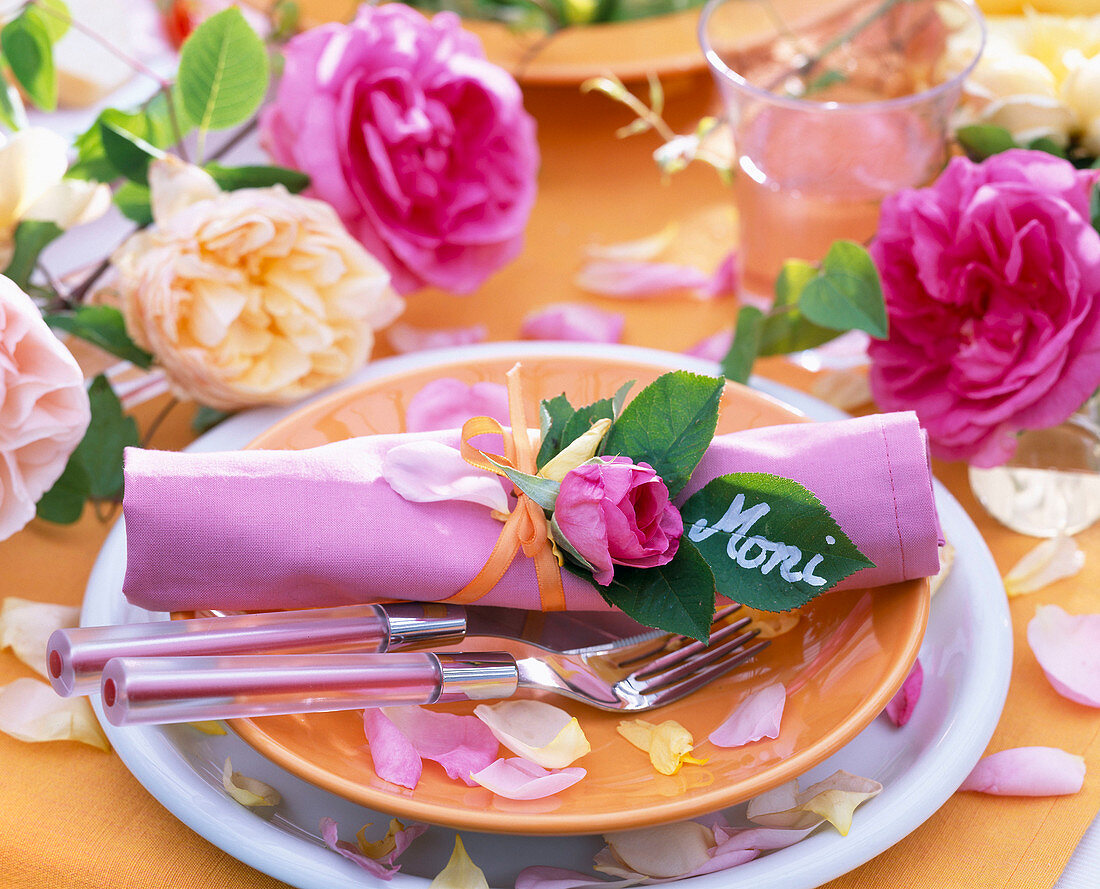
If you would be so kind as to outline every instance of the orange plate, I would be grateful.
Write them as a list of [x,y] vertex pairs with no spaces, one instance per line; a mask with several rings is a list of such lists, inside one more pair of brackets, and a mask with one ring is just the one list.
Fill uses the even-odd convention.
[[[603,712],[554,696],[546,699],[576,715],[593,748],[577,764],[589,772],[580,783],[548,799],[518,802],[496,797],[490,791],[448,779],[438,764],[427,762],[415,791],[376,778],[359,711],[235,720],[231,724],[238,734],[265,756],[313,784],[368,807],[406,818],[471,830],[523,834],[583,834],[638,828],[692,817],[741,802],[810,769],[846,743],[880,713],[907,674],[917,654],[927,620],[929,596],[925,580],[886,587],[824,594],[804,609],[802,619],[752,663],[682,701],[647,715],[653,721],[676,720],[692,732],[705,765],[686,765],[674,777],[657,774],[646,757],[615,732],[621,715]],[[402,430],[409,399],[431,380],[450,376],[466,382],[501,381],[515,359],[495,358],[436,365],[375,380],[339,392],[277,423],[252,444],[264,448],[305,448],[353,436]],[[528,415],[534,417],[538,400],[565,392],[574,404],[587,404],[617,390],[621,384],[634,378],[639,389],[661,373],[663,369],[629,360],[524,355],[525,383],[531,402]],[[705,740],[751,690],[781,680],[790,691],[779,737],[731,749],[718,748]],[[719,432],[805,420],[803,416],[772,398],[730,383],[724,396]],[[439,706],[449,712],[470,713],[473,703]]]

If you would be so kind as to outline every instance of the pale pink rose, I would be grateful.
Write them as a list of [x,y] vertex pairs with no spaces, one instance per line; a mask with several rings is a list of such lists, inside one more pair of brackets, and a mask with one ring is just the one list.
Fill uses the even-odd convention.
[[553,515],[561,532],[577,552],[593,566],[595,582],[605,586],[613,580],[614,564],[643,568],[659,566],[670,562],[677,552],[684,525],[679,512],[670,502],[667,486],[648,463],[634,464],[628,457],[616,456],[594,460],[570,471],[562,480]]
[[277,162],[305,171],[312,177],[312,194],[333,205],[352,233],[391,270],[397,291],[406,293],[431,284],[458,294],[474,291],[488,275],[517,257],[534,197],[538,155],[533,119],[525,112],[519,87],[506,71],[487,61],[478,39],[461,28],[458,16],[443,12],[430,19],[402,4],[363,5],[351,24],[328,24],[296,36],[284,48],[286,65],[274,98],[261,117],[263,141]]
[[0,277],[0,540],[10,537],[34,517],[36,503],[62,474],[69,457],[83,437],[90,420],[90,408],[82,372],[73,357],[46,325],[33,301],[8,278]]
[[1100,173],[1079,171],[1066,161],[1037,151],[1011,150],[977,164],[956,157],[931,187],[903,191],[886,199],[871,253],[882,276],[889,318],[889,338],[869,345],[871,391],[883,410],[915,410],[928,431],[934,455],[986,467],[1002,464],[1015,451],[1017,431],[1054,426],[1066,419],[1100,386],[1100,235],[1089,222],[1089,187]]
[[330,207],[322,202],[290,194],[280,187],[222,192],[205,172],[177,161],[156,161],[150,174],[155,224],[127,240],[111,258],[119,273],[117,286],[128,330],[138,343],[156,356],[177,393],[214,408],[233,409],[266,403],[289,403],[336,383],[359,369],[371,354],[375,330],[391,322],[403,305],[390,287],[388,272],[348,234]]

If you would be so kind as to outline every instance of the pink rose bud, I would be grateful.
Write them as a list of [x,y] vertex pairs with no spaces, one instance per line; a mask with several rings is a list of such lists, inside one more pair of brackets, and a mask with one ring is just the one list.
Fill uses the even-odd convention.
[[615,564],[643,568],[659,566],[670,562],[675,555],[683,532],[683,523],[678,510],[670,503],[667,487],[651,466],[645,463],[635,464],[627,457],[615,456],[584,464],[570,471],[562,481],[554,512],[558,528],[576,551],[594,567],[594,579],[604,587],[612,581]]

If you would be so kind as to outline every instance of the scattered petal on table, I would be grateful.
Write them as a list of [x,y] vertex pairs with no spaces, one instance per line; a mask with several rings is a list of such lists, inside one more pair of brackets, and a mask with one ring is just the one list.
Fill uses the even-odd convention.
[[434,328],[418,328],[403,322],[395,322],[386,331],[387,340],[397,353],[407,353],[435,349],[468,345],[483,342],[488,339],[488,328],[481,324],[462,327]]
[[1055,604],[1038,607],[1035,617],[1028,623],[1027,636],[1029,645],[1050,683],[1058,693],[1071,700],[1092,707],[1100,707],[1100,614],[1071,615]]
[[930,578],[930,595],[934,595],[942,586],[950,574],[954,564],[956,552],[954,546],[949,542],[945,541],[943,545],[939,547],[939,562],[940,566],[937,574]]
[[738,706],[731,715],[708,736],[708,740],[717,746],[731,748],[765,738],[775,738],[779,735],[782,716],[786,701],[786,691],[783,684],[776,682],[751,692]]
[[447,865],[431,882],[428,889],[489,889],[488,884],[483,872],[475,865],[466,852],[460,837],[456,834],[454,850]]
[[16,657],[46,678],[45,654],[49,636],[56,630],[67,627],[76,627],[79,623],[80,608],[33,601],[13,596],[5,597],[0,608],[0,650],[10,647]]
[[811,388],[812,395],[841,410],[850,411],[871,403],[872,397],[869,381],[869,376],[865,368],[854,367],[823,370],[815,376]]
[[475,468],[463,459],[458,449],[436,441],[421,440],[394,446],[388,450],[383,458],[382,474],[384,479],[397,494],[409,502],[467,501],[483,505],[493,510],[505,513],[509,510],[508,497],[498,477],[488,472]]
[[719,826],[715,828],[716,851],[748,850],[767,851],[789,847],[807,837],[816,829],[816,825],[805,829],[755,828],[735,829]]
[[410,432],[458,428],[469,418],[483,415],[492,417],[504,424],[508,423],[508,404],[506,387],[501,383],[479,382],[469,386],[455,378],[440,378],[427,384],[411,399],[406,411],[406,429]]
[[48,684],[34,678],[24,677],[16,679],[5,686],[0,686],[0,731],[22,741],[35,742],[72,740],[81,742],[105,751],[109,750],[110,746],[86,697],[61,698]]
[[[694,821],[683,821],[651,828],[609,834],[604,837],[615,859],[630,870],[649,877],[668,878],[684,876],[691,873],[708,862],[715,843],[712,830]],[[596,869],[608,872],[603,866],[598,864]]]
[[710,361],[721,363],[729,351],[733,341],[733,332],[732,327],[727,330],[720,331],[705,338],[686,350],[684,354]]
[[923,683],[923,669],[919,657],[915,662],[909,674],[899,690],[887,705],[885,711],[888,718],[898,727],[904,726],[909,720],[920,697]]
[[672,222],[655,234],[634,240],[603,245],[597,244],[588,245],[585,249],[587,256],[593,259],[624,261],[646,261],[653,260],[669,247],[676,236],[678,229],[677,223]]
[[621,341],[626,319],[621,313],[604,311],[591,306],[573,303],[556,303],[527,315],[521,325],[521,336],[526,339],[538,340],[592,342],[597,343],[616,343]]
[[709,282],[709,277],[698,269],[691,266],[667,263],[603,260],[593,260],[585,265],[573,280],[576,285],[587,292],[599,295],[622,298],[632,298],[662,296],[684,291],[702,290]]
[[435,712],[416,706],[383,708],[384,714],[401,733],[406,736],[419,756],[437,762],[452,779],[458,779],[473,787],[471,775],[487,766],[497,758],[499,744],[491,731],[475,716]]
[[1085,555],[1073,537],[1061,535],[1042,541],[1022,557],[1004,578],[1006,592],[1011,597],[1037,591],[1055,582],[1075,575],[1084,567]]
[[982,758],[960,787],[959,791],[975,791],[990,794],[1012,796],[1052,796],[1073,794],[1081,791],[1086,771],[1084,758],[1057,748],[1036,746],[1007,749]]
[[502,744],[519,756],[548,769],[565,768],[590,751],[591,747],[577,719],[562,709],[541,701],[520,700],[503,702],[493,705],[478,704],[473,713]]
[[739,286],[740,270],[739,254],[737,250],[731,250],[720,262],[705,286],[700,289],[699,294],[702,298],[711,299],[736,295]]
[[381,709],[368,708],[364,710],[364,728],[371,755],[375,773],[382,780],[412,789],[417,786],[422,772],[422,760],[411,741],[394,724]]
[[826,820],[844,836],[849,832],[854,811],[859,805],[881,792],[882,786],[879,782],[839,770],[827,778],[801,791],[797,790],[797,781],[789,782],[750,801],[747,812],[748,819],[767,827],[797,830],[810,828]]
[[633,719],[620,722],[617,726],[618,733],[634,746],[649,754],[651,762],[658,772],[665,775],[672,775],[677,773],[683,764],[704,764],[708,761],[691,756],[694,745],[694,739],[690,732],[679,723],[673,720],[667,720],[657,725],[642,719]]
[[227,757],[223,766],[222,779],[223,789],[236,801],[242,805],[251,808],[273,807],[279,804],[281,800],[280,794],[270,785],[232,770],[231,759]]
[[585,769],[578,767],[549,770],[520,757],[499,759],[485,768],[471,776],[475,782],[504,798],[519,800],[541,799],[560,792],[577,783],[587,774]]

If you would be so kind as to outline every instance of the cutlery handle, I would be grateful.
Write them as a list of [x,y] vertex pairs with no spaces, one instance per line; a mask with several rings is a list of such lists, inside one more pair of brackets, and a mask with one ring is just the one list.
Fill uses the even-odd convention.
[[358,651],[395,651],[448,645],[463,640],[466,628],[465,613],[461,607],[426,603],[400,603],[388,605],[358,605],[269,613],[239,614],[182,620],[168,620],[103,627],[89,627],[55,630],[47,644],[48,676],[57,693],[65,697],[99,692],[102,669],[114,657],[191,657],[195,656]]
[[518,671],[515,660],[507,653],[446,654],[411,652],[169,658],[115,658],[108,662],[102,674],[102,702],[107,719],[115,725],[182,722],[444,702],[457,700],[506,698],[518,688]]

